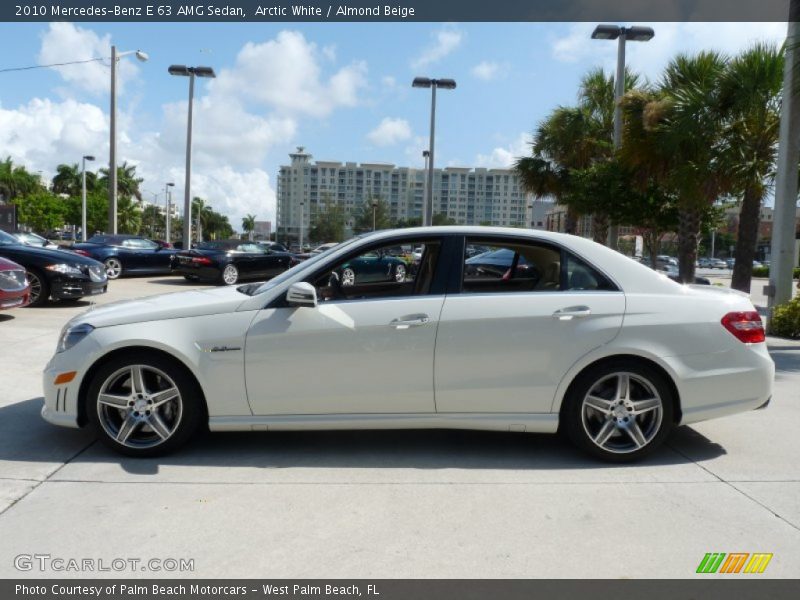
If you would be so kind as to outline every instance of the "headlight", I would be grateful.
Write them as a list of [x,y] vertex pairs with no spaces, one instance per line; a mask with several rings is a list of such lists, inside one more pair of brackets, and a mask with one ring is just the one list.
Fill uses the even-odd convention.
[[68,326],[63,329],[60,336],[57,348],[57,354],[71,348],[77,344],[95,329],[94,327],[87,323],[82,323],[71,326]]
[[25,272],[18,270],[12,270],[10,271],[0,271],[0,290],[7,291],[17,291],[26,287],[27,283]]
[[52,271],[67,275],[77,275],[79,276],[83,274],[79,268],[63,263],[59,264],[55,264],[46,266],[45,268]]

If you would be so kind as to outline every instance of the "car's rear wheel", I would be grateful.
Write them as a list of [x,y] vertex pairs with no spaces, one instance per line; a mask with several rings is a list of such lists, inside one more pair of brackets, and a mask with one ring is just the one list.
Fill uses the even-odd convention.
[[406,273],[406,269],[405,265],[399,264],[395,267],[394,278],[396,282],[401,282],[405,281]]
[[644,457],[656,449],[665,439],[673,426],[674,404],[673,392],[661,374],[649,366],[627,361],[617,361],[592,368],[581,374],[569,390],[562,415],[565,431],[573,443],[596,457],[612,462],[628,462]]
[[220,277],[223,284],[228,285],[233,285],[237,283],[239,279],[239,272],[237,267],[232,264],[227,264],[223,269]]
[[113,257],[105,259],[104,264],[105,268],[108,279],[114,280],[119,278],[122,274],[123,269],[120,259]]
[[35,270],[28,270],[26,274],[30,285],[30,300],[28,306],[37,307],[42,306],[48,301],[50,294],[50,287],[45,277],[39,272]]
[[86,398],[86,410],[89,420],[103,443],[123,454],[139,457],[158,456],[169,452],[184,444],[199,427],[203,415],[201,393],[196,381],[180,365],[164,359],[155,359],[144,352],[122,356],[108,362],[99,369],[91,381]]

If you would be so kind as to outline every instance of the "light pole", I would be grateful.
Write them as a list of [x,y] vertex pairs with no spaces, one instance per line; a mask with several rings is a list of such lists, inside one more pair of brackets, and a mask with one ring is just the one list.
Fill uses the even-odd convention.
[[299,244],[300,252],[302,252],[303,244],[303,239],[304,217],[304,203],[302,200],[300,203],[300,221],[299,238],[298,242]]
[[376,230],[376,215],[377,203],[374,199],[372,202],[373,224],[372,228],[373,232]]
[[165,204],[166,208],[165,221],[165,240],[167,243],[171,243],[171,193],[170,187],[174,187],[176,185],[172,182],[165,183]]
[[203,77],[214,78],[215,74],[213,68],[205,66],[189,67],[182,65],[171,65],[168,69],[169,74],[176,76],[182,76],[189,77],[189,94],[187,128],[185,183],[184,213],[183,228],[183,246],[185,250],[191,249],[191,191],[190,187],[191,173],[192,127],[194,85],[195,77]]
[[423,226],[429,226],[432,224],[433,200],[433,180],[434,158],[435,126],[436,92],[437,88],[449,89],[451,90],[456,88],[456,82],[452,79],[434,79],[422,77],[416,77],[412,83],[412,87],[423,88],[431,88],[432,92],[431,99],[431,107],[430,130],[429,149],[426,198],[425,209],[423,213]]
[[82,158],[82,219],[81,221],[82,241],[87,241],[87,204],[86,171],[86,161],[94,161],[95,157],[91,155],[84,155]]
[[530,228],[533,229],[535,224],[534,219],[534,215],[533,211],[534,205],[532,204],[528,204],[527,206],[529,213],[529,218]]
[[[625,68],[626,58],[625,54],[627,41],[647,42],[653,38],[655,33],[652,28],[639,26],[623,27],[615,25],[603,24],[597,26],[592,34],[592,39],[609,40],[618,40],[618,49],[615,84],[615,101],[613,141],[615,150],[621,146],[622,140],[622,110],[620,102],[625,92]],[[618,226],[612,223],[608,231],[608,246],[613,249],[617,249],[618,243]]]
[[108,225],[109,233],[117,234],[117,198],[118,194],[117,183],[116,140],[116,73],[118,61],[125,56],[135,54],[136,58],[142,62],[146,62],[149,57],[145,52],[139,50],[117,53],[116,46],[111,46],[111,72],[110,95],[110,137],[109,160],[109,200]]

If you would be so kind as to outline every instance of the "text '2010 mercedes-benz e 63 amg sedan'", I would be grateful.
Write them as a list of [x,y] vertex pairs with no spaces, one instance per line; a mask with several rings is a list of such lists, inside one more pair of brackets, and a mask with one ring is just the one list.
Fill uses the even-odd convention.
[[[93,308],[65,325],[56,352],[44,371],[44,418],[57,425],[94,428],[105,443],[126,455],[151,456],[176,449],[205,423],[214,431],[410,428],[456,428],[527,432],[556,432],[560,427],[576,445],[596,456],[616,462],[644,457],[664,441],[674,426],[754,409],[769,402],[775,367],[768,354],[761,320],[747,296],[727,289],[680,285],[616,252],[585,239],[554,233],[483,227],[430,227],[372,233],[343,243],[296,266],[266,283],[170,294]],[[405,275],[344,282],[342,266],[366,257],[388,254],[403,262]]]

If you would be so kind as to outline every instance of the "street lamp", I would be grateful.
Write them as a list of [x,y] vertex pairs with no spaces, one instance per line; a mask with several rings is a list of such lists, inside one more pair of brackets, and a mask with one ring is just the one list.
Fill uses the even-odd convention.
[[[652,28],[639,26],[621,27],[616,25],[602,24],[597,26],[592,34],[592,39],[607,40],[618,40],[617,71],[615,81],[614,142],[614,148],[618,149],[621,145],[622,139],[622,111],[620,103],[625,91],[625,53],[627,41],[648,42],[656,35]],[[612,223],[608,231],[608,246],[613,249],[617,249],[618,241],[618,227]]]
[[86,172],[86,161],[94,161],[95,157],[91,155],[84,155],[82,158],[82,219],[81,223],[82,231],[82,241],[87,242],[87,205]]
[[189,77],[189,91],[186,152],[185,187],[183,231],[183,241],[184,249],[191,249],[191,192],[190,188],[191,168],[192,133],[192,121],[193,107],[194,85],[195,77],[200,77],[215,78],[215,74],[213,68],[205,66],[189,67],[182,65],[171,65],[168,69],[169,74],[176,76],[182,76]]
[[429,148],[426,203],[423,215],[423,225],[431,226],[432,222],[433,202],[433,180],[434,158],[435,124],[436,88],[449,89],[451,90],[456,88],[456,82],[452,79],[434,79],[422,77],[416,77],[412,83],[412,87],[419,88],[432,88]]
[[116,73],[118,60],[133,53],[139,61],[146,62],[149,58],[148,54],[140,50],[117,53],[116,46],[111,46],[111,75],[110,108],[110,137],[109,160],[109,209],[108,216],[109,222],[108,227],[111,234],[117,234],[117,198],[118,194],[117,185],[116,138]]
[[534,206],[532,203],[527,205],[527,206],[529,213],[529,219],[530,227],[532,230],[535,226],[534,215],[533,210]]
[[165,184],[165,204],[166,208],[165,223],[165,241],[170,244],[171,241],[171,190],[168,188],[176,186],[173,182],[169,182]]
[[373,200],[372,202],[373,222],[373,228],[372,226],[373,233],[376,229],[376,217],[377,201]]

